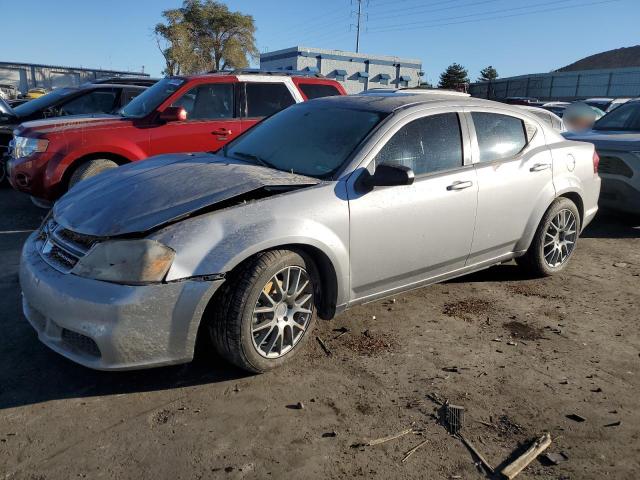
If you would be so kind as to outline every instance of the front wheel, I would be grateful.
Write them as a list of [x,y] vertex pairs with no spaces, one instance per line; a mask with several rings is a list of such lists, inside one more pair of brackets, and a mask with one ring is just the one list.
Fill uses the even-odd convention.
[[549,276],[557,273],[565,269],[575,249],[581,227],[579,212],[575,204],[567,198],[558,198],[551,205],[541,220],[532,242],[525,255],[516,259],[516,262],[534,276]]
[[318,283],[318,277],[314,263],[303,254],[286,250],[276,250],[261,253],[250,259],[229,277],[216,297],[209,329],[214,346],[220,355],[240,368],[257,373],[264,372],[281,365],[295,355],[306,342],[315,323],[314,308]]
[[118,167],[117,163],[108,159],[93,159],[81,164],[72,174],[69,180],[68,188],[70,189],[81,181],[99,174],[105,171]]

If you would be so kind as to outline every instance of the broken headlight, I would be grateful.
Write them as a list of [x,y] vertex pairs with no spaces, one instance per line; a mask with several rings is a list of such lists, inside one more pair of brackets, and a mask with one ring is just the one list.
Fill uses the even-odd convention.
[[23,158],[28,157],[35,153],[41,153],[46,151],[48,147],[49,141],[45,139],[41,139],[25,137],[15,136],[12,143],[13,147],[12,152],[14,158]]
[[78,262],[70,272],[78,276],[115,283],[133,285],[140,285],[163,281],[175,257],[175,252],[170,248],[154,240],[140,239],[138,240],[109,240],[94,245]]

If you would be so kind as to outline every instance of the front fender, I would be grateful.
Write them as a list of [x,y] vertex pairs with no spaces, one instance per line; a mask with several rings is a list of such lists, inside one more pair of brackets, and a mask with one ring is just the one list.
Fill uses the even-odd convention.
[[153,234],[152,238],[161,242],[175,250],[176,254],[173,264],[167,275],[167,281],[197,276],[226,273],[232,270],[244,260],[261,251],[293,245],[314,247],[324,253],[331,263],[336,273],[338,298],[337,305],[348,302],[349,272],[349,255],[348,251],[349,217],[347,200],[338,198],[334,190],[335,184],[323,184],[316,187],[306,188],[234,207],[195,216],[169,226]]

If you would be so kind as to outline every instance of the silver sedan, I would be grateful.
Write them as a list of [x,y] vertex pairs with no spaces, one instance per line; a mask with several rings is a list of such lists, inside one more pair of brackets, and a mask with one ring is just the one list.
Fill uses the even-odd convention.
[[542,121],[521,108],[457,95],[429,92],[325,98],[293,106],[259,124],[215,154],[200,153],[163,155],[108,172],[78,184],[56,204],[49,217],[24,245],[20,273],[24,313],[45,344],[74,361],[95,369],[131,369],[187,362],[192,360],[197,337],[207,335],[223,358],[248,371],[263,372],[290,360],[309,338],[317,316],[326,320],[351,306],[476,271],[514,259],[531,273],[543,276],[562,272],[573,255],[580,232],[595,216],[600,185],[593,145],[565,140]]

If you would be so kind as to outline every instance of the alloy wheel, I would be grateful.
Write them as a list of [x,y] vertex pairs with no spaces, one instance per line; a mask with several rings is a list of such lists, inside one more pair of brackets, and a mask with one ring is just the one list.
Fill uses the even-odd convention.
[[264,357],[271,359],[282,357],[295,347],[305,333],[313,314],[313,287],[308,274],[301,266],[289,266],[279,271],[264,285],[254,308],[251,329],[253,344],[259,354]]
[[549,224],[546,231],[543,246],[543,253],[545,261],[549,267],[556,268],[562,265],[569,257],[574,249],[577,238],[577,220],[573,213],[567,209],[561,209],[553,218]]

